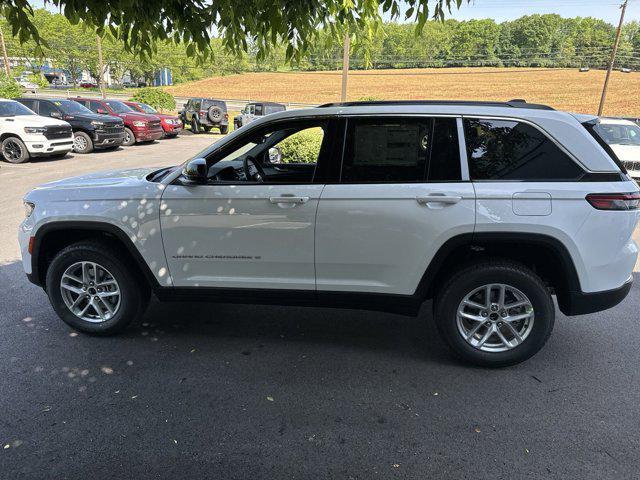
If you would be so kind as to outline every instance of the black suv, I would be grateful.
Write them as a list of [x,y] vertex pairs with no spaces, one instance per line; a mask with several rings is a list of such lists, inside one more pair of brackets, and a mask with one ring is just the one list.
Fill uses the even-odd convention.
[[117,117],[96,114],[79,103],[71,100],[63,99],[20,98],[15,99],[39,115],[61,119],[69,123],[72,127],[74,135],[74,142],[73,149],[76,153],[85,154],[99,148],[110,148],[119,146],[124,142],[125,134],[123,120]]
[[218,100],[205,98],[190,98],[180,113],[185,128],[189,127],[193,133],[198,133],[202,130],[208,132],[213,128],[219,128],[221,134],[228,134],[228,116],[226,103],[222,100]]

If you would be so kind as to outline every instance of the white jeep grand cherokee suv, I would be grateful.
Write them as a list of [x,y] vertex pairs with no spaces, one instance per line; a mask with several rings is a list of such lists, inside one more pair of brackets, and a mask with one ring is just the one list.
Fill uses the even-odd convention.
[[[415,315],[425,300],[432,299],[435,318],[443,339],[464,360],[486,366],[503,366],[523,361],[537,352],[550,335],[555,319],[554,295],[563,314],[576,315],[604,310],[621,302],[630,291],[638,249],[631,238],[640,214],[640,193],[605,143],[594,134],[593,118],[581,118],[543,106],[516,101],[504,103],[456,102],[380,102],[332,104],[313,109],[288,111],[262,118],[220,140],[183,165],[161,169],[137,169],[94,174],[48,183],[26,194],[27,217],[19,229],[24,268],[31,281],[44,287],[57,314],[75,329],[94,334],[110,334],[120,330],[143,313],[152,292],[160,300],[200,300],[233,303],[317,305],[381,310]],[[303,151],[292,148],[306,138]]]
[[66,121],[40,116],[17,101],[5,99],[0,99],[0,148],[3,158],[10,163],[24,163],[32,157],[55,156],[64,156],[73,148],[73,136],[72,127]]

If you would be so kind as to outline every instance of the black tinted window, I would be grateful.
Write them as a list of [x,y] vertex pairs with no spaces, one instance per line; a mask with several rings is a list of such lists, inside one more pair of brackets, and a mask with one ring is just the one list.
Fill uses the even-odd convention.
[[341,180],[345,183],[375,182],[394,183],[420,182],[426,179],[433,181],[452,180],[460,180],[460,164],[456,125],[456,119],[406,118],[390,118],[386,119],[355,119],[349,120]]
[[50,103],[41,101],[40,103],[39,101],[39,112],[38,110],[39,115],[44,116],[51,116],[52,111],[53,112],[58,112],[58,110],[51,104]]
[[471,179],[476,180],[570,180],[578,177],[584,172],[560,148],[537,128],[522,122],[507,120],[465,119],[464,121]]
[[263,115],[263,106],[261,105],[256,105],[255,108],[255,114],[258,115]]

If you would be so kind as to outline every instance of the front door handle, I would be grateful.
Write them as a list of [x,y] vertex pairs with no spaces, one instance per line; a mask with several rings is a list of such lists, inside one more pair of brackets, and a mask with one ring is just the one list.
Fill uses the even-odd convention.
[[275,197],[269,197],[269,201],[273,204],[303,204],[309,201],[309,197],[305,196],[279,196]]
[[451,205],[456,204],[462,200],[462,196],[438,195],[430,195],[424,196],[416,197],[416,201],[421,205],[435,204],[435,203]]

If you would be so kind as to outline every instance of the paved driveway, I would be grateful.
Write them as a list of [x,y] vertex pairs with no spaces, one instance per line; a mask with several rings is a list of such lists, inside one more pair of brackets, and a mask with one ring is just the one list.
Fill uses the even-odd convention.
[[150,145],[19,166],[0,165],[0,188],[4,204],[0,216],[0,479],[170,478],[271,479],[279,478],[562,479],[637,478],[640,465],[640,317],[640,280],[622,306],[601,314],[569,318],[559,315],[554,334],[542,352],[525,364],[502,370],[471,368],[458,364],[439,342],[426,304],[418,319],[368,312],[324,309],[217,305],[152,304],[142,323],[113,338],[95,338],[76,334],[56,318],[43,292],[27,282],[18,262],[16,227],[22,216],[21,197],[32,185],[94,170],[142,165],[174,165],[211,142],[211,136],[187,136]]

